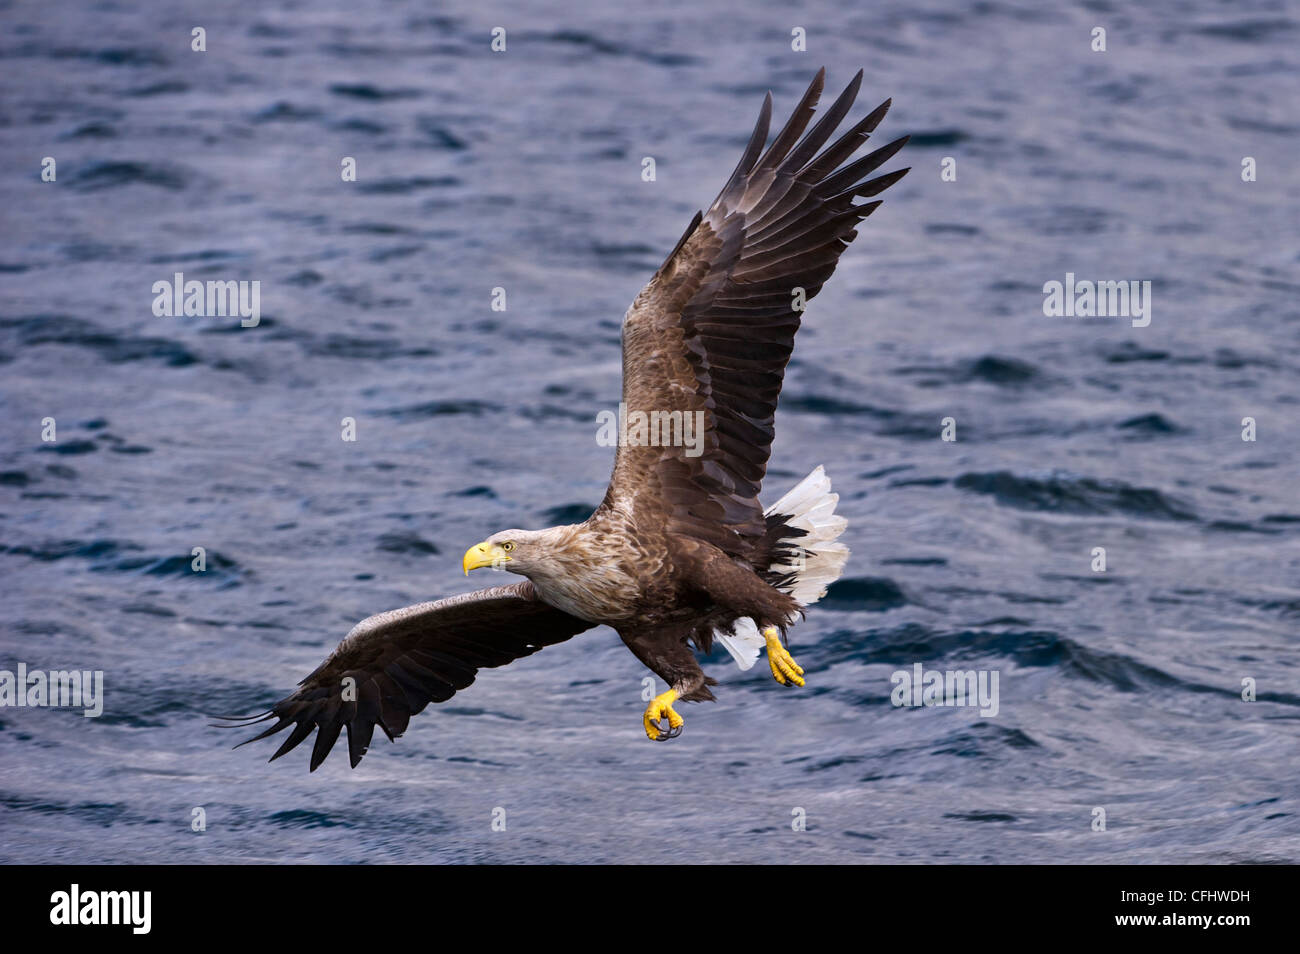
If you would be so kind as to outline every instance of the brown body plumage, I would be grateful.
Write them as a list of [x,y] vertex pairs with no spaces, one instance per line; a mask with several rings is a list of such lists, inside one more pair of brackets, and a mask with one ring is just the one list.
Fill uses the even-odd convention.
[[[411,715],[469,685],[479,668],[499,666],[602,623],[612,626],[639,659],[671,687],[646,714],[646,731],[655,737],[655,713],[670,719],[669,738],[682,726],[670,703],[714,698],[691,646],[708,652],[716,635],[729,640],[739,625],[765,632],[774,677],[802,685],[802,672],[775,639],[819,593],[800,599],[801,560],[831,551],[801,537],[829,526],[819,541],[833,541],[844,524],[832,522],[833,495],[767,514],[758,501],[774,434],[776,402],[802,315],[797,303],[815,296],[876,201],[856,202],[879,194],[908,170],[863,180],[904,145],[903,138],[849,163],[888,109],[888,101],[826,146],[851,107],[863,74],[858,75],[813,128],[807,129],[823,85],[824,71],[818,74],[782,131],[765,151],[772,101],[769,93],[743,157],[715,202],[695,219],[626,315],[623,328],[623,401],[629,409],[702,415],[705,423],[701,447],[620,445],[607,494],[594,514],[581,524],[538,531],[509,530],[497,533],[465,554],[465,570],[496,564],[528,581],[386,613],[361,622],[322,665],[261,719],[277,719],[258,739],[294,727],[272,759],[289,751],[319,726],[310,766],[314,771],[346,727],[353,767],[365,752],[376,723],[392,738],[403,732]],[[825,580],[837,576],[847,552],[838,544],[822,569]]]

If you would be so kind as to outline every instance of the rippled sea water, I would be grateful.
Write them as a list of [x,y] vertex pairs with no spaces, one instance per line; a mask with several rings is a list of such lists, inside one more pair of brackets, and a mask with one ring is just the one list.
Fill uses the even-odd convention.
[[[1297,622],[1299,613],[1297,162],[1300,20],[1291,3],[782,3],[532,4],[516,14],[474,3],[119,3],[0,4],[0,119],[0,667],[103,669],[106,712],[0,708],[0,859],[12,862],[450,861],[613,862],[1299,862]],[[304,747],[269,766],[270,743],[238,749],[202,713],[257,710],[286,694],[364,615],[501,581],[460,576],[459,554],[497,529],[581,520],[602,497],[613,453],[595,442],[595,415],[619,401],[619,325],[627,304],[734,166],[768,88],[782,119],[821,64],[833,93],[866,68],[857,116],[892,95],[878,143],[908,132],[910,175],[890,190],[807,315],[783,393],[767,499],[824,463],[840,494],[853,554],[844,578],[790,635],[809,686],[792,692],[714,652],[719,702],[686,707],[683,737],[652,746],[640,731],[642,667],[605,628],[498,671],[417,718],[396,746],[379,739],[355,772],[340,751],[311,775]],[[1152,323],[1044,316],[1042,285],[1070,272],[1082,279],[1152,281]],[[262,320],[154,317],[152,285],[180,270],[187,278],[260,281]],[[891,706],[891,673],[914,667],[998,672],[1000,712]],[[189,572],[192,547],[206,547],[208,572]],[[357,159],[358,182],[341,182],[341,157]],[[507,28],[507,52],[488,49],[495,26]],[[341,418],[356,418],[358,441],[340,440]],[[190,51],[192,27],[206,29],[207,52]],[[57,420],[57,444],[40,440],[45,417]],[[656,157],[656,181],[641,181],[642,157]],[[1107,52],[1090,50],[1095,26],[1107,29]],[[44,156],[57,159],[56,182],[40,180]]]

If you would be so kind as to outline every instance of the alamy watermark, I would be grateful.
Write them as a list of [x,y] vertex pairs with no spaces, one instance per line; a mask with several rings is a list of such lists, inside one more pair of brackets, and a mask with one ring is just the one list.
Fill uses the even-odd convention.
[[956,671],[925,670],[919,661],[909,670],[897,670],[891,676],[891,701],[895,707],[947,707],[978,706],[981,717],[995,717],[999,710],[999,672],[995,670]]
[[84,717],[95,718],[103,713],[103,671],[62,670],[56,671],[28,670],[26,663],[19,663],[16,671],[0,670],[0,707],[82,707]]
[[195,280],[186,281],[182,272],[176,272],[171,282],[161,280],[154,283],[151,289],[155,296],[152,307],[153,314],[158,317],[217,317],[240,316],[242,328],[256,327],[260,322],[260,281],[210,280],[206,282]]
[[1065,282],[1049,281],[1043,285],[1044,300],[1043,312],[1046,317],[1132,317],[1132,327],[1147,327],[1151,321],[1151,280],[1104,281],[1076,280],[1074,272],[1067,272]]
[[703,410],[689,411],[628,411],[625,403],[620,402],[617,412],[607,410],[597,413],[597,444],[602,447],[619,446],[684,447],[686,457],[699,457],[703,451],[705,427],[705,415]]
[[68,891],[56,891],[51,896],[50,923],[57,926],[101,925],[117,925],[130,926],[134,935],[149,934],[151,929],[151,891],[104,891],[82,890],[79,884],[73,883]]

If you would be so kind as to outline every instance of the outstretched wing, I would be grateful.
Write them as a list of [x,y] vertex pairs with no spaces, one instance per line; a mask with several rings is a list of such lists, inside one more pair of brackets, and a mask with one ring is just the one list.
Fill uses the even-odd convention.
[[[592,624],[540,602],[530,581],[525,581],[377,614],[356,625],[324,663],[300,683],[300,688],[262,715],[238,722],[241,727],[276,718],[276,724],[240,745],[266,738],[293,724],[294,728],[270,760],[275,760],[297,746],[316,728],[317,734],[309,765],[313,772],[325,758],[345,727],[351,764],[354,769],[367,750],[376,723],[392,741],[404,732],[411,716],[423,710],[429,702],[443,702],[473,682],[478,669],[502,666],[592,628]],[[352,691],[346,695],[344,680],[350,678]]]
[[[629,309],[623,327],[623,398],[627,413],[661,414],[659,428],[650,427],[646,444],[620,446],[603,507],[622,509],[643,525],[656,525],[711,542],[733,556],[748,560],[766,528],[758,498],[774,435],[774,412],[801,315],[796,308],[798,288],[804,301],[816,295],[856,233],[856,225],[881,203],[866,201],[903,177],[907,169],[863,181],[907,142],[906,136],[845,165],[888,111],[888,100],[823,150],[823,146],[850,110],[862,80],[862,71],[804,136],[825,82],[822,69],[771,146],[764,151],[771,111],[770,92],[741,161],[707,213],[697,214],[681,240]],[[678,425],[674,412],[693,423],[702,411],[705,433],[663,447],[664,429]]]

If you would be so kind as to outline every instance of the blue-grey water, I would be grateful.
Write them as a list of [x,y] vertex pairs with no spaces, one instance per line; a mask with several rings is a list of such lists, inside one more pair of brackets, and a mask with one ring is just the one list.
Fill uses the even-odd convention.
[[[997,2],[532,4],[516,12],[469,2],[0,4],[0,668],[103,670],[104,715],[66,708],[0,708],[0,859],[9,862],[1300,862],[1300,668],[1298,176],[1300,21],[1294,3]],[[733,168],[769,87],[781,120],[823,63],[831,95],[866,68],[857,117],[889,95],[895,102],[875,141],[913,134],[893,168],[910,163],[807,313],[779,411],[767,500],[824,463],[850,520],[846,576],[790,635],[809,685],[785,691],[759,666],[742,674],[719,647],[705,668],[720,681],[717,703],[682,707],[686,732],[671,744],[649,744],[640,727],[643,668],[606,628],[496,671],[416,718],[395,746],[378,739],[355,772],[340,749],[313,775],[306,745],[268,766],[274,742],[238,749],[203,713],[256,711],[284,695],[365,615],[502,581],[460,574],[460,553],[495,530],[581,520],[603,496],[613,451],[596,443],[596,415],[619,401],[619,323],[630,300]],[[893,707],[891,674],[915,666],[998,673],[1000,710]],[[1151,321],[1044,316],[1044,282],[1078,279],[1151,281]],[[152,285],[185,278],[260,281],[261,319],[155,317]],[[493,27],[506,28],[506,52],[490,50]],[[356,159],[358,181],[342,181],[342,158]]]

